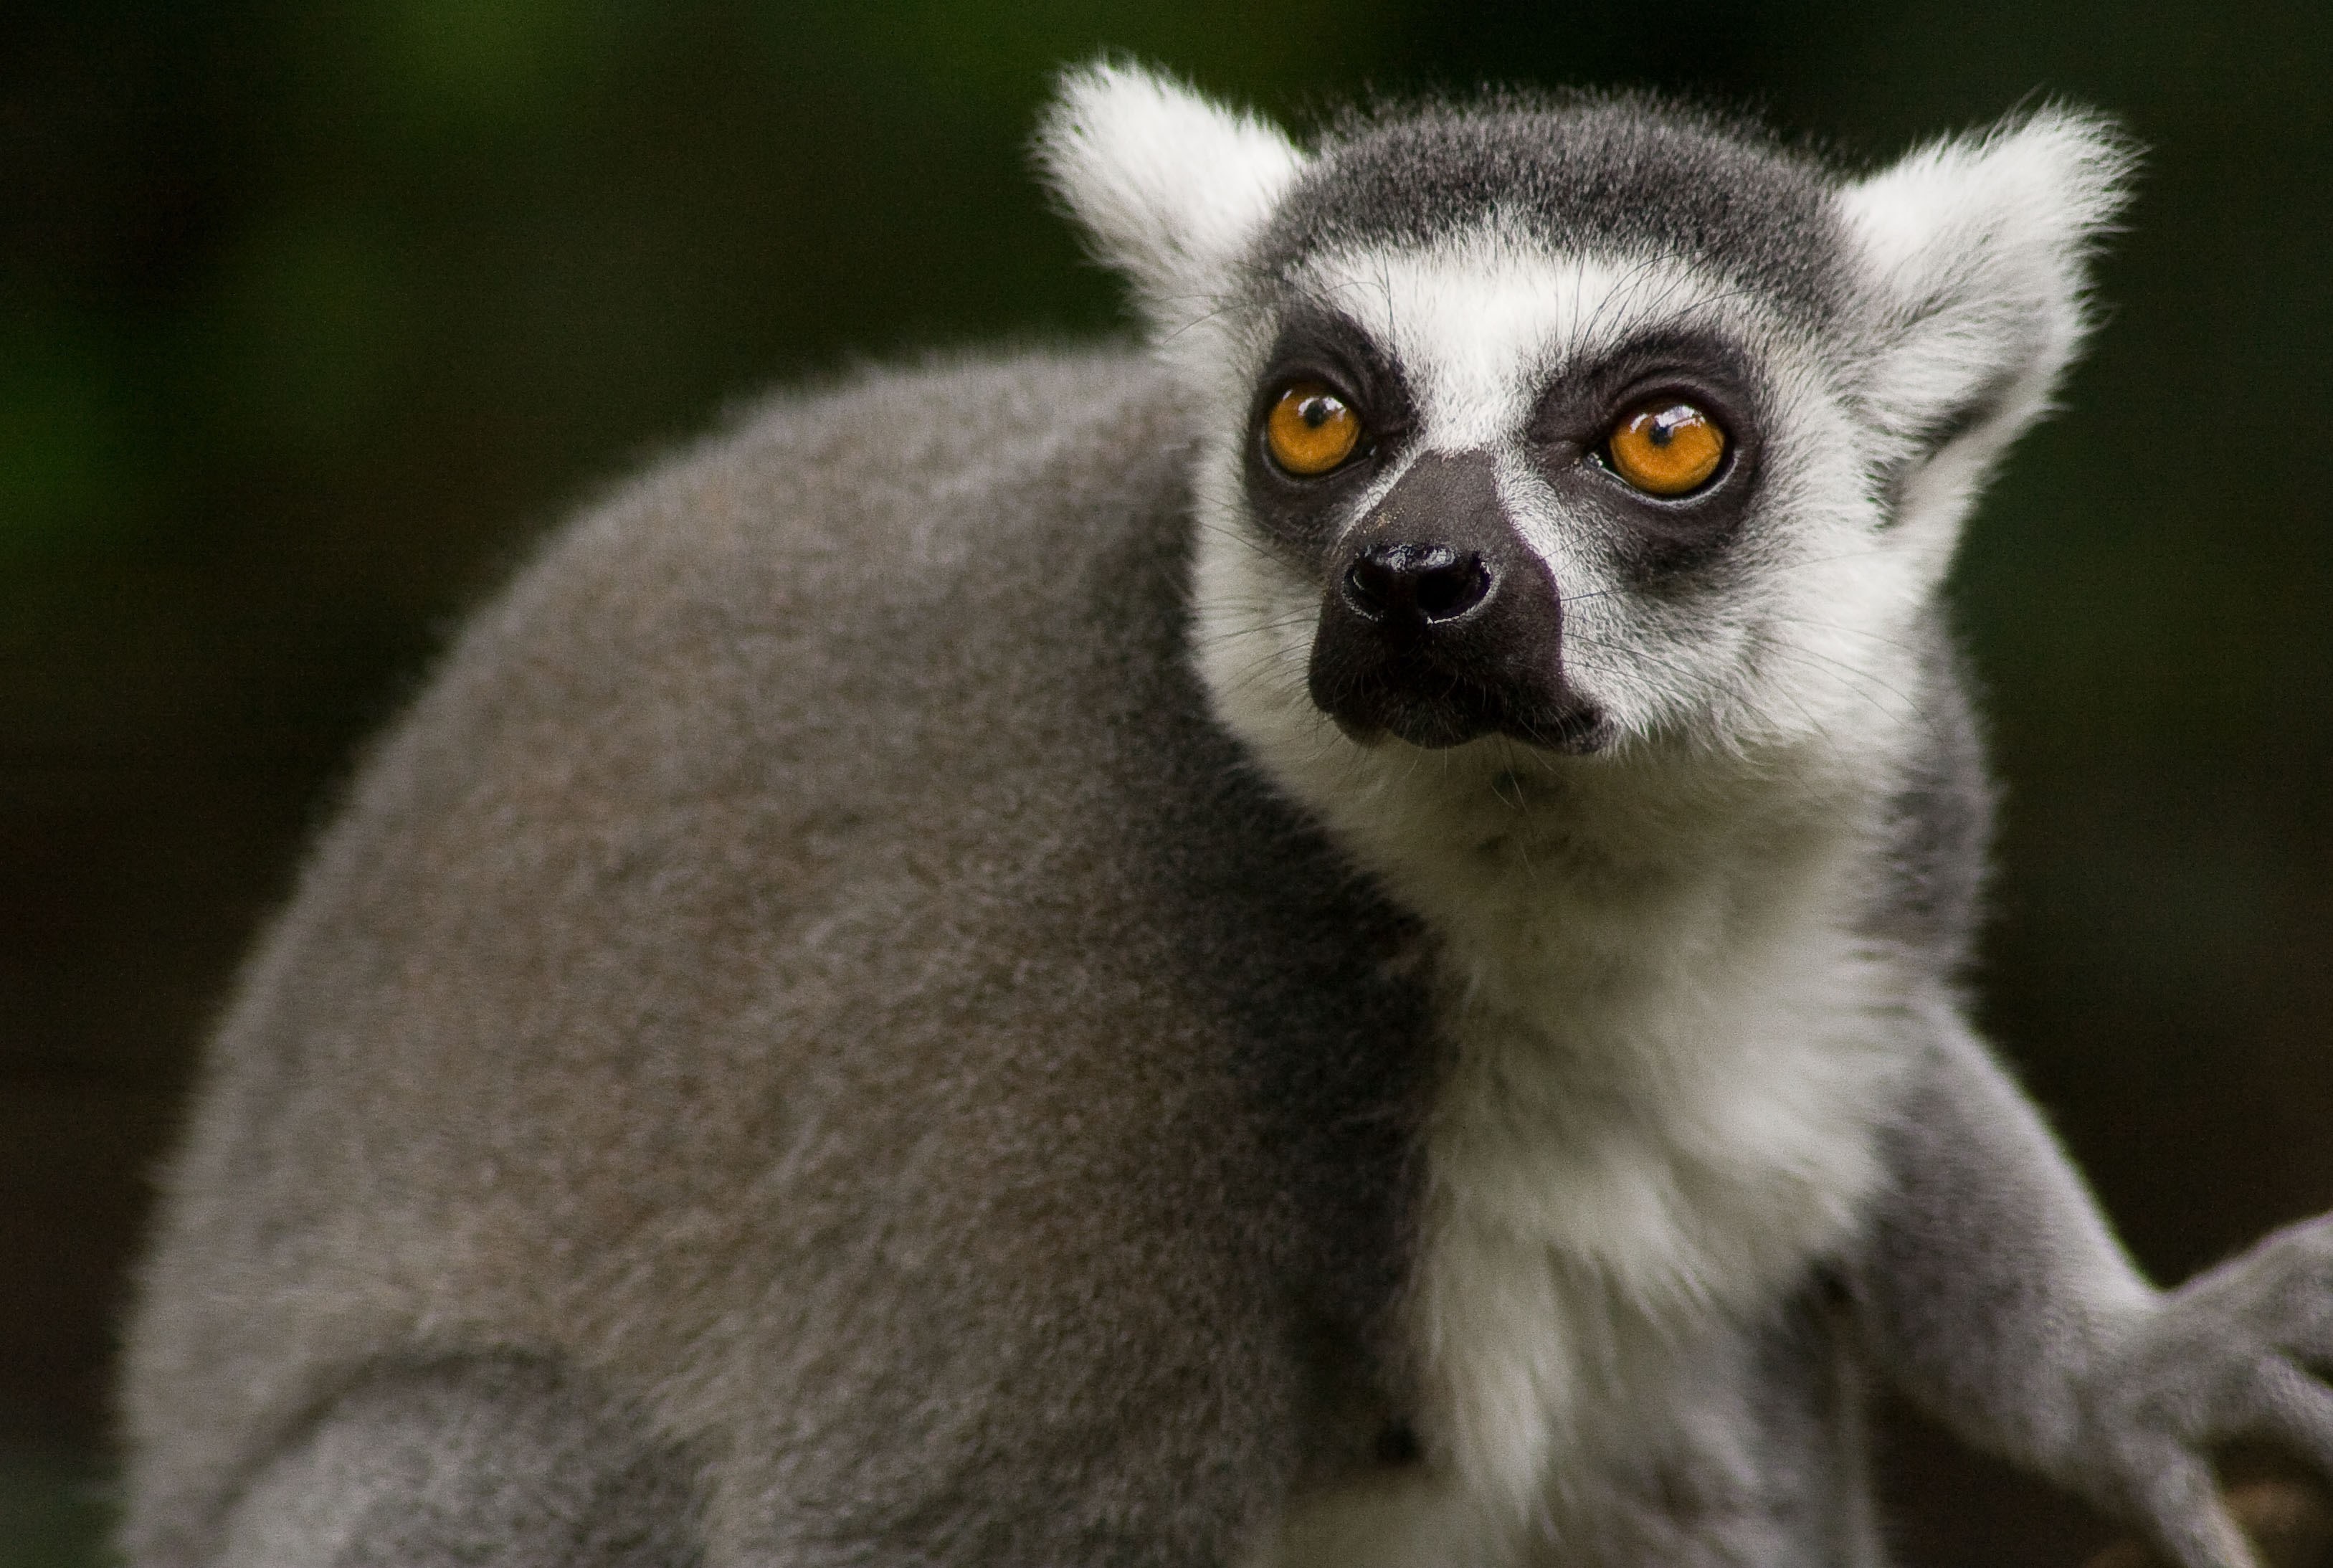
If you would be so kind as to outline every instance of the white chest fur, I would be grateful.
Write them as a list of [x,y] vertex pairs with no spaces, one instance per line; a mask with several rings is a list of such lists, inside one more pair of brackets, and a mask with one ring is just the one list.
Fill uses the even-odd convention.
[[[1594,803],[1574,797],[1519,806],[1468,854],[1421,858],[1384,842],[1363,850],[1438,930],[1447,1072],[1426,1130],[1427,1188],[1419,1252],[1406,1310],[1420,1391],[1424,1466],[1369,1475],[1301,1502],[1263,1561],[1282,1564],[1496,1563],[1536,1559],[1574,1509],[1594,1507],[1599,1478],[1656,1448],[1706,1393],[1713,1359],[1773,1310],[1852,1224],[1877,1175],[1874,1138],[1900,1056],[1892,1020],[1906,990],[1892,962],[1854,932],[1869,843],[1858,809],[1793,813],[1786,822],[1732,813],[1723,832],[1637,821],[1626,839],[1598,831]],[[1617,860],[1593,846],[1612,842],[1660,844],[1659,851]]]

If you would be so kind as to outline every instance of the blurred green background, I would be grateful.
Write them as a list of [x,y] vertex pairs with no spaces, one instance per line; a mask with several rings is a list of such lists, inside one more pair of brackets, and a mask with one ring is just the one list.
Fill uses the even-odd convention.
[[[360,740],[409,692],[456,617],[576,501],[770,382],[929,346],[1114,331],[1117,300],[1031,186],[1022,145],[1051,71],[1110,45],[1302,122],[1358,91],[1505,81],[1647,82],[1716,97],[1864,158],[2055,94],[2118,114],[2151,149],[2140,202],[2102,274],[2110,320],[2061,417],[2029,440],[1981,514],[1961,571],[1963,618],[1987,681],[2009,806],[1983,1008],[2152,1272],[2175,1279],[2278,1222],[2333,1205],[2333,6],[2264,3],[1478,5],[1382,0],[744,4],[692,0],[354,0],[338,5],[25,0],[0,11],[0,1566],[101,1561],[107,1370],[138,1226],[204,1024]],[[1886,1461],[1907,1562],[2071,1566],[2106,1528],[2078,1508],[1899,1421]]]

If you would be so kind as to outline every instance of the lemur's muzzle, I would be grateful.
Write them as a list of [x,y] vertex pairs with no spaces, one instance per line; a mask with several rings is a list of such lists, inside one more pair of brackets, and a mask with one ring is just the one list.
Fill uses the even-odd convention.
[[1420,746],[1445,747],[1494,732],[1560,751],[1593,750],[1603,727],[1598,715],[1566,683],[1560,658],[1561,602],[1552,575],[1518,532],[1498,498],[1491,454],[1479,452],[1420,457],[1372,513],[1339,541],[1333,554],[1310,664],[1309,686],[1315,703],[1357,739],[1390,733]]

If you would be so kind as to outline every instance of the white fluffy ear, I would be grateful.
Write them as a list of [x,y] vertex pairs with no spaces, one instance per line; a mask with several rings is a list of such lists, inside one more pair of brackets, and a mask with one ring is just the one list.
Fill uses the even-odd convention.
[[1138,68],[1099,63],[1068,72],[1038,134],[1037,157],[1047,180],[1085,229],[1099,257],[1128,275],[1156,335],[1164,338],[1210,312],[1233,265],[1307,160],[1282,132],[1253,116],[1217,106],[1170,79]]
[[1867,287],[1876,304],[1877,351],[1866,393],[1870,412],[1903,444],[1897,492],[1899,519],[1941,508],[1953,516],[2009,441],[2047,409],[2051,392],[2089,324],[2086,298],[2088,258],[2125,203],[2136,155],[2110,122],[2075,110],[2048,109],[1976,136],[1950,139],[1925,148],[1840,193],[1842,213],[1859,247]]

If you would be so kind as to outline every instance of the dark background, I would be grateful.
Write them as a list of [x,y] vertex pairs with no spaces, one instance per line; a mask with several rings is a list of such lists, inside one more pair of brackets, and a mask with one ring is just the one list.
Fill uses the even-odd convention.
[[[2333,7],[2304,4],[1598,5],[1320,0],[756,5],[629,0],[368,0],[326,5],[79,2],[0,9],[0,1565],[99,1561],[108,1371],[133,1242],[199,1035],[360,740],[409,692],[461,611],[576,501],[769,382],[935,345],[1113,331],[1117,299],[1032,189],[1022,149],[1051,69],[1110,44],[1300,121],[1358,91],[1482,81],[1649,82],[1710,94],[1867,159],[2053,94],[2111,111],[2152,149],[2139,202],[2101,277],[2112,315],[2060,418],[2029,438],[1977,519],[1960,574],[1962,617],[1986,680],[2009,803],[1983,1010],[2154,1275],[2174,1280],[2279,1222],[2332,1205],[2333,540],[2324,494],[2333,473]],[[1907,1561],[2070,1567],[2107,1532],[2082,1511],[1907,1426],[1887,1447]]]

